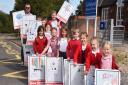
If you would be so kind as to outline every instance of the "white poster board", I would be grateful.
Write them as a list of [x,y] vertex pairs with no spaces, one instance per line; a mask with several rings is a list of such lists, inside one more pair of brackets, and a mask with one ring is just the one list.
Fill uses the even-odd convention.
[[29,45],[33,45],[33,43],[37,35],[37,21],[35,20],[31,20],[30,19],[29,24],[27,35],[27,40],[26,44]]
[[62,85],[69,85],[69,67],[70,63],[73,63],[73,60],[68,61],[67,59],[64,59],[64,77],[63,82],[64,84]]
[[24,53],[23,51],[24,55],[24,65],[27,66],[28,66],[28,57],[34,54],[34,50],[32,45],[23,45],[23,47]]
[[45,68],[46,66],[45,71],[45,85],[63,85],[63,58],[61,57],[47,57],[46,60],[46,64]]
[[20,31],[21,35],[21,39],[22,38],[26,36],[28,31],[29,31],[29,27],[33,26],[33,23],[31,23],[32,20],[36,20],[36,16],[34,15],[26,15],[24,16],[23,17],[22,22],[22,26]]
[[43,56],[41,57],[34,55],[32,56],[30,56],[29,59],[28,72],[28,85],[45,85],[45,58],[47,57]]
[[12,13],[13,17],[13,23],[14,29],[20,29],[20,28],[22,24],[22,19],[25,14],[24,10],[15,12]]
[[95,85],[120,85],[120,74],[119,70],[108,70],[100,69],[96,69],[95,72]]
[[84,85],[85,84],[84,81],[85,81],[84,76],[84,65],[83,64],[79,64],[75,65],[74,64],[70,64],[69,69],[70,70],[69,75],[69,85]]
[[65,23],[67,22],[72,13],[73,13],[75,9],[74,8],[71,4],[66,1],[65,1],[59,11],[57,15],[57,18],[61,21]]

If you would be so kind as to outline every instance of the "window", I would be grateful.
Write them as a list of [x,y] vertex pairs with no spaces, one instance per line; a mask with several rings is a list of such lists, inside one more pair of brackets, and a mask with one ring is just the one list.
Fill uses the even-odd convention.
[[104,21],[108,20],[108,14],[109,8],[102,8],[102,11],[101,20]]
[[116,25],[124,25],[122,24],[123,20],[123,5],[122,1],[124,0],[118,0],[117,2],[117,6],[116,19]]

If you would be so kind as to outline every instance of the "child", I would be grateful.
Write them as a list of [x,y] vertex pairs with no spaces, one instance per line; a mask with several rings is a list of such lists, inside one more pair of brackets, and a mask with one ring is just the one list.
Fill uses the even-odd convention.
[[62,57],[64,58],[62,59],[66,59],[66,50],[68,42],[67,33],[67,29],[62,28],[61,31],[61,37],[59,41],[59,56]]
[[52,11],[51,18],[52,18],[49,22],[52,27],[52,28],[56,28],[57,30],[57,37],[60,37],[60,30],[62,26],[61,22],[56,18],[57,13],[55,12],[57,11]]
[[97,60],[97,56],[100,56],[101,54],[100,50],[99,49],[99,45],[98,41],[96,37],[95,37],[91,39],[91,45],[92,51],[91,51],[87,54],[86,61],[86,66],[85,64],[86,68],[85,66],[86,70],[85,72],[87,76],[87,85],[94,85],[94,77],[96,64]]
[[111,48],[112,50],[111,43],[108,41],[106,41],[103,45],[103,54],[99,57],[98,58],[97,65],[98,63],[98,68],[103,69],[118,69],[118,66],[116,65],[115,58],[112,53],[112,52]]
[[71,39],[68,43],[67,49],[66,52],[67,58],[68,60],[73,59],[74,64],[81,63],[82,61],[81,62],[82,51],[81,53],[82,48],[81,41],[80,43],[79,36],[79,29],[73,29],[72,31],[73,39]]
[[87,54],[91,51],[91,47],[87,40],[88,35],[87,34],[86,32],[82,32],[80,38],[81,38],[82,48],[82,64],[87,63],[85,62],[86,60]]
[[44,55],[46,52],[48,48],[48,41],[44,34],[44,28],[41,26],[39,26],[37,32],[37,37],[36,37],[34,42],[33,45],[34,50],[35,54]]
[[50,24],[48,23],[46,23],[45,28],[45,35],[48,40],[51,38],[51,30],[52,28]]
[[52,36],[49,43],[49,48],[50,52],[49,50],[47,56],[50,57],[58,57],[59,55],[59,51],[58,40],[59,40],[57,36],[57,31],[54,27],[51,32]]
[[47,18],[44,17],[42,20],[42,26],[45,27],[47,22]]

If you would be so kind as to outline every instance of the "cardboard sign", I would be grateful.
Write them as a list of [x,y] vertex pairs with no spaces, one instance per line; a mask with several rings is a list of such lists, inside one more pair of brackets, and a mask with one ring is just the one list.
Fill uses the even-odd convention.
[[26,44],[29,45],[33,45],[33,43],[37,35],[37,31],[39,26],[43,24],[41,23],[43,22],[35,20],[31,20],[30,19],[29,24],[27,35],[27,40]]
[[96,69],[95,72],[95,85],[120,85],[120,72],[117,70],[108,70],[100,69]]
[[69,85],[84,85],[85,84],[84,81],[85,81],[84,76],[84,65],[83,64],[79,64],[75,65],[74,64],[70,64],[69,69],[70,70],[69,75]]
[[29,59],[28,73],[28,85],[45,85],[45,58],[47,57],[43,56],[41,57],[34,55],[32,56],[30,56]]
[[57,15],[57,18],[61,21],[65,23],[67,22],[72,13],[73,13],[74,9],[72,5],[66,1],[65,1],[62,6]]
[[28,57],[34,54],[34,50],[32,45],[23,45],[24,55],[24,65],[27,66],[28,66]]
[[31,21],[36,20],[36,16],[34,15],[26,15],[24,16],[23,17],[22,22],[22,26],[20,31],[21,35],[21,38],[27,35],[27,32],[29,32],[29,27],[31,27],[35,24],[31,23]]
[[24,10],[15,12],[12,13],[13,17],[13,23],[14,29],[20,29],[21,25],[22,25],[22,21],[23,17],[25,14]]
[[67,59],[64,59],[64,80],[63,78],[64,85],[69,85],[69,71],[70,73],[69,68],[70,63],[73,63],[73,60],[68,61]]
[[59,57],[47,57],[46,60],[46,64],[45,68],[46,66],[45,71],[45,84],[48,85],[63,85],[63,58]]

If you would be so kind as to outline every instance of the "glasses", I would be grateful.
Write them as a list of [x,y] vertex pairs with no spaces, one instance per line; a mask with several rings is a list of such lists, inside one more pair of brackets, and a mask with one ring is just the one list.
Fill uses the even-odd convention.
[[25,7],[25,9],[30,9],[30,7]]

